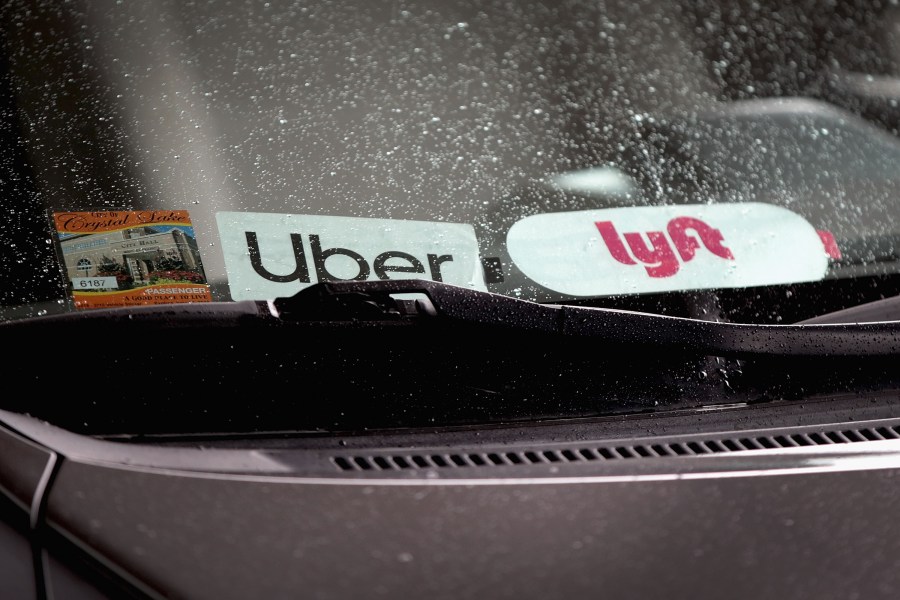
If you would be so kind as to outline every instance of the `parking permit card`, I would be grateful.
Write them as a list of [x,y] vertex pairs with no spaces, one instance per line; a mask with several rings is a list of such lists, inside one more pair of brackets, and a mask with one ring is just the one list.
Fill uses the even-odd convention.
[[65,279],[76,308],[83,309],[198,302],[210,302],[212,297],[203,268],[189,213],[183,210],[154,210],[150,211],[93,211],[52,213],[52,220]]

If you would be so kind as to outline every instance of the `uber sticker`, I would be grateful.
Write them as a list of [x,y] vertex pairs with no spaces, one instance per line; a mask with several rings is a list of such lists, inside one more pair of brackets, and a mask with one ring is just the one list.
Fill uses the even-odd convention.
[[356,280],[427,279],[486,290],[474,228],[467,224],[329,216],[234,212],[219,212],[216,216],[233,300],[268,299],[292,295],[303,288],[318,282]]
[[823,278],[828,268],[828,256],[819,232],[801,216],[787,209],[762,202],[617,208],[544,214],[527,217],[512,225],[506,237],[509,255],[523,273],[546,288],[574,296],[613,295],[700,289],[746,287],[811,281]]

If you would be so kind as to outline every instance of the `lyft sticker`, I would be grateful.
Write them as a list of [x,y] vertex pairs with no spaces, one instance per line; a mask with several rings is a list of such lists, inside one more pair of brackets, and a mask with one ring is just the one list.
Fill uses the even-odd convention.
[[731,288],[813,281],[823,278],[828,268],[828,259],[836,250],[825,246],[821,233],[802,217],[785,208],[763,203],[712,204],[617,208],[544,214],[527,217],[511,226],[507,236],[509,255],[522,272],[541,285],[554,291],[576,296],[611,295],[717,288]]
[[402,279],[427,279],[486,290],[474,228],[469,224],[325,216],[263,213],[221,212],[216,217],[233,300],[268,299],[293,295],[303,288],[318,282]]

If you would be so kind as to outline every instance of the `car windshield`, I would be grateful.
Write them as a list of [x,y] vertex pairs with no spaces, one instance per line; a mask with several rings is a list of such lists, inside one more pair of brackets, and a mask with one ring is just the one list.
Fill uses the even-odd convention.
[[1,319],[122,306],[268,299],[290,296],[319,281],[429,279],[546,303],[577,303],[751,323],[786,323],[897,294],[898,255],[900,12],[894,2],[654,1],[385,1],[261,2],[161,1],[104,3],[13,0],[4,4],[2,75],[2,263],[0,289]]
[[[110,2],[11,0],[0,6],[0,237],[0,328],[13,347],[56,339],[54,359],[17,355],[8,367],[21,380],[44,384],[62,368],[69,379],[107,383],[70,403],[29,398],[7,399],[2,406],[89,432],[348,430],[602,415],[894,389],[900,271],[900,9],[893,0],[831,2],[756,0],[334,0],[330,1],[160,0]],[[221,403],[224,397],[254,398],[269,389],[265,402]],[[296,389],[316,399],[297,404]],[[862,322],[842,329],[818,324]]]

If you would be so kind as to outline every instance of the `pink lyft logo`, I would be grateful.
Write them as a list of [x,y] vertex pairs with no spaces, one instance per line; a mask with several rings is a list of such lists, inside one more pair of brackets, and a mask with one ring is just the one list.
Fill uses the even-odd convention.
[[676,274],[680,268],[678,256],[686,263],[693,259],[702,242],[703,246],[714,255],[726,260],[735,260],[731,250],[723,245],[723,237],[721,231],[696,218],[683,216],[671,219],[666,226],[668,237],[661,231],[645,232],[651,246],[646,244],[642,234],[635,232],[627,232],[623,234],[625,244],[611,221],[597,221],[595,224],[612,257],[617,261],[626,265],[635,265],[642,262],[650,277],[658,278],[669,277]]

